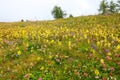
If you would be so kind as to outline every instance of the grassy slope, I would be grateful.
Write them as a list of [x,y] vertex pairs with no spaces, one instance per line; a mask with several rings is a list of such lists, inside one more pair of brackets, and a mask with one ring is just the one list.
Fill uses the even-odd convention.
[[44,80],[90,80],[97,79],[96,76],[100,77],[98,79],[102,79],[111,78],[111,77],[119,79],[120,78],[119,73],[120,75],[120,37],[120,14],[116,14],[114,15],[105,16],[101,15],[97,16],[75,17],[77,18],[61,19],[52,21],[32,22],[27,22],[5,23],[0,23],[0,79],[3,80],[27,80],[29,79],[34,80],[38,80],[36,79],[41,78]]

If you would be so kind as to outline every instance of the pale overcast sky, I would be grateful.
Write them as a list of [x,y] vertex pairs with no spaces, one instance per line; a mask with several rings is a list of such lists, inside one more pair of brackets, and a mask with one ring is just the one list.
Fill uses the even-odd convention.
[[[61,6],[62,10],[66,11],[67,14],[72,14],[74,16],[86,15],[90,15],[97,14],[98,12],[99,5],[101,0],[0,0],[0,22],[6,21],[4,22],[11,21],[20,21],[21,19],[28,20],[49,20],[53,19],[53,16],[51,15],[51,11],[55,5]],[[107,0],[109,1],[111,0]],[[117,0],[113,0],[115,1]]]

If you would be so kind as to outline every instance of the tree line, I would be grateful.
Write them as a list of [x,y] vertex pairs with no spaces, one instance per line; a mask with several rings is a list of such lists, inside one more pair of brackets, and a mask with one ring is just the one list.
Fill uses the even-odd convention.
[[[103,14],[108,14],[119,13],[120,11],[120,0],[117,1],[116,3],[112,0],[108,2],[107,0],[103,0],[100,2],[99,9],[98,10],[100,14],[105,15]],[[54,7],[51,13],[52,13],[53,17],[56,19],[62,18],[66,17],[67,13],[61,9],[62,8],[58,6],[54,6]],[[70,13],[69,17],[73,17],[72,13],[71,15]]]
[[99,10],[100,14],[108,14],[119,13],[120,9],[120,0],[116,1],[118,2],[116,3],[112,0],[109,2],[106,1],[108,0],[102,0],[99,7],[98,12]]

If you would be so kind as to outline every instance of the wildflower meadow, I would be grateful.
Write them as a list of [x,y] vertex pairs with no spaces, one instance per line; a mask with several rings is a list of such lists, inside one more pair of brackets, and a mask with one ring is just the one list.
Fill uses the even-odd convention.
[[30,21],[26,22],[0,23],[0,80],[120,80],[120,14],[114,14],[110,15],[102,15],[90,16],[78,17],[62,19],[47,21],[36,21],[34,22]]

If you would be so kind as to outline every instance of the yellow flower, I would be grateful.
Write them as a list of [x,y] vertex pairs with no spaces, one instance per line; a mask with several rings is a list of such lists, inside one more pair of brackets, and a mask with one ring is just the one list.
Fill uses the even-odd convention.
[[69,49],[71,49],[71,41],[69,41],[68,44]]
[[51,43],[54,43],[54,40],[51,40]]
[[98,47],[100,45],[100,41],[98,41],[97,43]]
[[120,45],[119,45],[115,48],[118,50],[120,50]]
[[87,37],[87,35],[85,33],[84,36],[85,40]]
[[2,74],[3,72],[2,70],[0,73]]
[[99,74],[99,70],[98,71],[96,68],[94,72],[97,77]]
[[19,47],[16,47],[16,49],[19,49]]
[[19,55],[21,55],[22,54],[20,50],[16,53]]
[[29,47],[29,43],[27,43],[26,46]]
[[68,46],[71,46],[71,41],[69,41]]
[[50,42],[48,41],[50,40],[46,40],[46,43]]
[[61,42],[59,41],[58,40],[58,45],[61,46]]
[[86,34],[87,33],[90,31],[86,30]]
[[41,57],[37,57],[37,61],[40,61],[41,59]]
[[104,59],[101,59],[100,62],[103,63],[104,63]]
[[74,34],[73,38],[75,39],[76,36]]
[[2,38],[0,38],[0,42],[2,42]]
[[108,55],[109,56],[113,55],[109,52]]
[[40,69],[40,70],[44,70],[44,66],[43,65]]
[[49,59],[52,59],[54,57],[50,55],[49,54]]
[[93,49],[91,50],[93,54],[95,54],[95,50]]

